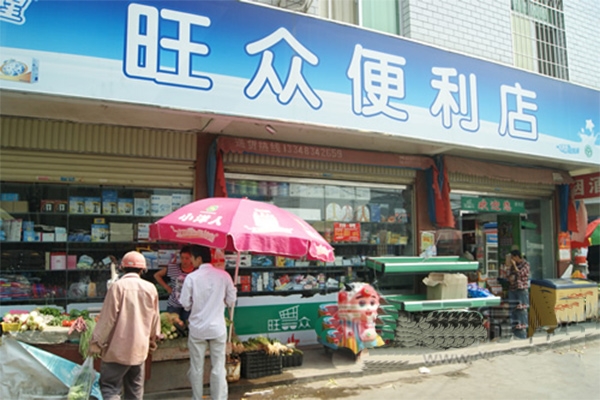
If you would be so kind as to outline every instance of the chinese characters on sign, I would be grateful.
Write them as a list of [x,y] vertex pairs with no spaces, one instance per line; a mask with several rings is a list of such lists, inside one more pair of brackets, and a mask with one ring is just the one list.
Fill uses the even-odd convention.
[[[245,92],[248,97],[252,99],[257,98],[268,84],[277,96],[279,102],[284,105],[289,103],[297,90],[303,96],[313,109],[317,109],[321,107],[322,101],[307,83],[302,73],[302,63],[305,61],[312,65],[317,65],[319,60],[316,56],[307,49],[292,35],[284,28],[280,28],[268,36],[253,43],[249,43],[246,47],[247,53],[251,55],[262,53],[260,65],[254,76],[245,88]],[[273,65],[274,54],[270,49],[281,41],[285,41],[298,55],[293,56],[291,62],[287,79],[283,85]]]
[[222,216],[215,216],[214,214],[210,213],[207,214],[201,213],[195,216],[193,213],[183,214],[177,218],[183,222],[187,222],[191,221],[193,223],[211,225],[221,226]]
[[358,115],[363,115],[367,117],[379,114],[384,114],[392,118],[405,122],[408,118],[408,113],[393,103],[394,99],[399,100],[405,98],[404,75],[402,67],[406,62],[404,58],[364,48],[356,44],[352,60],[346,75],[352,80],[353,112]]
[[[207,45],[191,41],[192,26],[209,27],[211,22],[207,17],[165,9],[158,11],[155,7],[130,3],[128,10],[127,33],[125,60],[125,74],[131,77],[154,80],[158,83],[207,90],[212,87],[212,80],[206,76],[202,76],[198,71],[194,71],[193,62],[195,57],[208,55],[209,49]],[[158,37],[161,20],[178,22],[178,38]],[[177,62],[168,62],[173,60]]]
[[593,173],[574,177],[574,182],[571,187],[573,191],[574,198],[577,199],[596,198],[600,198],[600,172],[596,172],[598,173]]
[[[131,3],[128,8],[124,73],[132,78],[153,80],[157,83],[210,91],[213,87],[213,80],[201,67],[210,61],[211,43],[203,43],[193,39],[192,31],[208,31],[211,27],[211,19],[205,16]],[[273,95],[282,106],[287,106],[296,97],[300,97],[314,110],[320,109],[324,103],[303,72],[304,66],[315,67],[320,64],[320,59],[286,28],[279,27],[266,36],[250,39],[244,46],[247,57],[260,56],[260,60],[252,76],[245,84],[243,93],[250,100]],[[404,68],[410,61],[405,56],[378,51],[355,44],[353,54],[349,56],[346,76],[351,82],[351,109],[354,114],[365,117],[380,115],[402,122],[409,121],[409,104],[404,104],[410,96],[406,89]],[[462,73],[452,66],[431,66],[429,85],[437,92],[430,102],[429,113],[446,129],[452,129],[456,118],[461,129],[465,131],[476,132],[480,130],[478,88],[478,79],[474,73]],[[514,85],[501,84],[499,96],[498,135],[502,137],[534,141],[538,140],[536,92],[525,88],[517,81]],[[276,46],[283,42],[293,51],[286,76],[277,71],[274,64]],[[15,14],[7,10],[7,4],[12,4],[13,10],[27,7],[27,0],[12,0],[4,3],[2,10],[6,16]],[[177,24],[177,34],[168,37],[161,29],[161,24]]]
[[246,139],[236,138],[234,141],[236,150],[253,153],[256,152],[263,154],[269,154],[283,156],[295,156],[306,157],[325,160],[340,160],[344,158],[344,151],[340,149],[307,145],[303,145],[263,141],[251,139]]
[[524,202],[522,201],[511,199],[494,198],[484,197],[475,197],[461,196],[461,209],[465,211],[490,212],[495,213],[522,213],[526,212]]
[[25,24],[25,12],[27,8],[30,4],[32,0],[3,0],[0,4],[0,21],[3,21],[19,25]]
[[[537,124],[537,120],[534,115],[525,113],[524,110],[537,111],[537,104],[525,101],[524,98],[528,98],[535,99],[537,96],[535,92],[523,89],[519,83],[516,83],[514,87],[506,85],[501,85],[501,120],[499,128],[499,133],[502,137],[507,133],[512,137],[520,139],[530,140],[534,141],[538,140]],[[515,96],[516,105],[516,111],[510,111],[508,106],[509,102],[509,95]]]
[[[458,114],[462,116],[460,119],[460,125],[462,129],[470,131],[477,131],[479,128],[479,118],[477,94],[477,83],[475,74],[470,74],[468,88],[467,85],[465,74],[458,75],[459,80],[458,84],[450,82],[450,77],[457,77],[457,70],[453,68],[443,68],[433,67],[432,73],[441,78],[438,80],[431,80],[431,86],[439,92],[430,109],[431,115],[436,116],[442,113],[442,123],[445,128],[452,128],[452,114]],[[458,92],[460,107],[456,102],[454,94]],[[467,119],[469,112],[469,104],[470,106],[470,119]],[[467,101],[467,93],[469,98]]]

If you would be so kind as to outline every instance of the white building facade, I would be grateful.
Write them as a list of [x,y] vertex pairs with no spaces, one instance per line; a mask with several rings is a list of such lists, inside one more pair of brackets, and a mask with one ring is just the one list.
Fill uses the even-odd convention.
[[377,30],[450,50],[558,78],[579,85],[600,88],[600,27],[597,17],[600,13],[600,2],[592,0],[453,0],[446,1],[424,0],[256,0],[258,2]]

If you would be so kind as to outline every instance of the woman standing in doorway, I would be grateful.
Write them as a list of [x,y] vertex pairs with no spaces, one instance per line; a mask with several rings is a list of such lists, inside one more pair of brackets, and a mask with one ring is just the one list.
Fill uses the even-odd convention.
[[[190,313],[183,308],[179,300],[184,281],[187,275],[195,270],[192,260],[192,258],[190,246],[184,246],[180,251],[180,264],[173,263],[155,273],[154,276],[155,280],[170,294],[167,303],[167,312],[178,314],[181,320],[186,324]],[[166,275],[169,279],[169,283],[167,284],[164,279]]]

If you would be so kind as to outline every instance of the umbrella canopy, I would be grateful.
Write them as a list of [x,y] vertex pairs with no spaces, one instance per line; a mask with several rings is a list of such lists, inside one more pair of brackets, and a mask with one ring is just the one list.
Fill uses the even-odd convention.
[[590,246],[599,245],[600,245],[600,218],[598,218],[588,224],[585,237],[587,241],[588,241]]
[[298,258],[306,257],[308,259],[329,262],[334,261],[334,252],[332,246],[309,224],[294,214],[271,204],[242,198],[206,198],[186,205],[152,224],[150,230],[150,236],[154,240],[197,244],[233,252],[249,252]]

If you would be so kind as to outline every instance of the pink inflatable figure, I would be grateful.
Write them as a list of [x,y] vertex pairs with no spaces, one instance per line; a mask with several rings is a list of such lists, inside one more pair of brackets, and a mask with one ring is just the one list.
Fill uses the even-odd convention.
[[356,355],[365,348],[376,347],[385,344],[376,331],[377,312],[380,302],[380,296],[371,285],[364,283],[345,284],[345,289],[338,293],[338,305],[323,305],[320,310],[322,317],[321,321],[323,330],[320,336],[320,341],[327,346],[335,348],[342,347],[350,348]]

